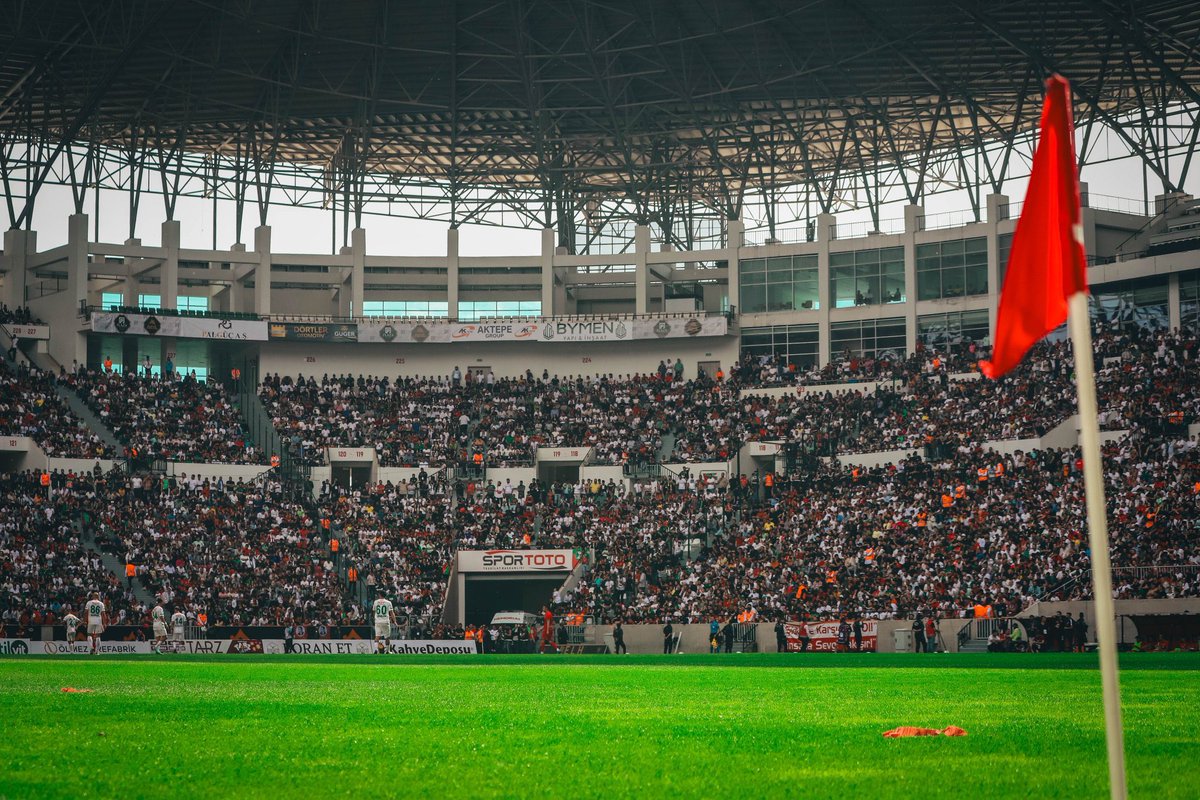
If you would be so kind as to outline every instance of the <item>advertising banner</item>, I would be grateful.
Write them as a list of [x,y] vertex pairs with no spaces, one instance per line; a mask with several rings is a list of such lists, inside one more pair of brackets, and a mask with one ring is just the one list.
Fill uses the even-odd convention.
[[179,319],[179,337],[237,341],[266,341],[268,337],[268,325],[265,321],[253,320],[238,320],[184,317]]
[[702,316],[680,318],[663,316],[658,318],[652,317],[635,318],[632,322],[634,338],[640,339],[688,338],[702,336],[722,336],[728,333],[728,324],[725,316],[706,317]]
[[[85,656],[91,654],[91,645],[87,640],[70,643],[64,640],[53,641],[31,642],[31,652],[38,654],[69,656]],[[147,641],[100,641],[99,646],[99,654],[104,655],[141,654],[151,654],[153,642]]]
[[[807,622],[809,637],[809,650],[819,652],[837,652],[837,638],[840,620]],[[871,652],[876,650],[877,636],[877,623],[873,620],[864,620],[860,623],[862,627],[862,651]],[[801,652],[800,627],[799,622],[789,622],[784,624],[788,652]],[[852,633],[849,640],[849,651],[854,649],[854,641]],[[852,619],[848,624],[853,625]]]
[[10,337],[14,339],[23,339],[46,340],[50,339],[50,326],[46,325],[22,324],[6,324],[1,326]]
[[[181,642],[167,642],[163,649],[168,653],[239,655],[250,654],[284,654],[286,647],[285,639],[255,639],[222,639],[200,640],[191,639]],[[0,655],[21,655],[88,656],[91,652],[90,643],[84,640],[72,643],[62,640],[41,642],[27,639],[0,639]],[[292,641],[291,654],[339,655],[374,654],[376,642],[370,639],[326,640],[297,639]],[[472,654],[477,653],[475,640],[394,640],[389,643],[389,653],[415,655]],[[100,641],[100,655],[142,654],[153,655],[154,643],[149,641]]]
[[624,341],[633,338],[633,333],[625,320],[596,320],[594,321],[548,321],[541,324],[539,339],[545,342],[595,342]]
[[[421,655],[461,654],[473,654],[477,653],[475,640],[393,640],[389,642],[388,652],[394,654]],[[293,640],[291,653],[301,655],[310,654],[329,655],[372,654],[376,652],[376,642],[372,640]],[[284,652],[284,640],[268,640],[263,643],[269,653]]]
[[145,336],[179,336],[181,318],[173,316],[165,316],[103,312],[92,312],[92,331],[99,333],[122,334]]
[[353,323],[310,323],[288,322],[271,322],[269,326],[269,336],[271,340],[284,340],[297,341],[354,343],[358,341],[358,325]]
[[493,341],[535,341],[541,326],[539,322],[516,320],[512,321],[495,321],[468,323],[452,323],[450,336],[452,341],[469,343]]
[[458,551],[458,571],[463,572],[563,572],[572,570],[576,564],[573,551],[569,549],[558,550],[514,550]]
[[446,322],[398,322],[366,320],[358,324],[358,341],[401,344],[446,343],[451,342],[451,325]]

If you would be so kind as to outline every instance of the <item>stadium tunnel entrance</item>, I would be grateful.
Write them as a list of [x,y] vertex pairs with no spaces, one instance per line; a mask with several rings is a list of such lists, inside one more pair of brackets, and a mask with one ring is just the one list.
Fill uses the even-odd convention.
[[460,550],[455,555],[448,582],[444,621],[454,624],[481,624],[490,622],[497,611],[520,611],[536,613],[551,602],[555,591],[566,585],[579,563],[574,551],[567,549],[544,550],[524,549],[495,549],[472,551]]
[[498,611],[522,611],[534,613],[549,605],[555,590],[562,585],[565,575],[552,576],[466,576],[464,622],[473,625],[489,623]]

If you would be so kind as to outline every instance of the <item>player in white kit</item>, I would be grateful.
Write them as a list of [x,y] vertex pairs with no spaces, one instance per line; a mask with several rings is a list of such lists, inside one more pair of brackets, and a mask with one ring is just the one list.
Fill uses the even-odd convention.
[[66,635],[68,644],[73,645],[77,637],[77,630],[81,620],[73,614],[68,606],[64,609],[66,613],[63,618],[63,622],[66,627]]
[[100,598],[100,593],[96,591],[85,605],[85,609],[87,621],[87,632],[91,647],[91,654],[96,655],[99,651],[100,636],[103,632],[108,620],[105,604]]
[[380,598],[375,600],[372,607],[375,621],[375,631],[377,643],[377,654],[387,652],[387,643],[390,638],[392,624],[396,621],[392,603],[386,599]]
[[185,634],[187,619],[186,615],[180,610],[176,610],[171,617],[172,628],[171,641],[180,643],[180,647],[182,650],[182,644],[185,640]]
[[166,615],[161,603],[154,607],[151,614],[152,618],[154,641],[154,651],[160,654],[163,650],[163,645],[166,643],[167,635]]

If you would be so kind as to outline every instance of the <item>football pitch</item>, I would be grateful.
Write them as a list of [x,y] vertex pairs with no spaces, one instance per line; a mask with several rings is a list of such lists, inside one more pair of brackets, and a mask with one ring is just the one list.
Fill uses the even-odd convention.
[[[1107,797],[1099,672],[1093,655],[756,655],[711,656],[369,657],[204,656],[71,658],[19,657],[0,659],[0,797],[418,796],[589,797]],[[1196,797],[1200,741],[1200,657],[1195,654],[1123,655],[1121,675],[1131,797]],[[965,728],[966,738],[883,739],[881,732],[899,725]],[[90,689],[90,693],[63,693],[62,687]]]

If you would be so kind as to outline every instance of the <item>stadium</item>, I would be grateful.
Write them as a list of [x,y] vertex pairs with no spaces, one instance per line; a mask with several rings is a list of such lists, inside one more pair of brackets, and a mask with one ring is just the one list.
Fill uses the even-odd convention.
[[[1200,128],[1200,3],[1159,0],[746,2],[459,0],[436,4],[305,0],[12,2],[0,34],[0,486],[0,797],[370,794],[412,796],[1104,796],[1194,797],[1200,722],[1200,207],[1193,164]],[[1028,275],[1067,296],[1067,260],[1040,238],[1050,143],[1065,142],[1071,211],[1051,221],[1081,249],[1070,329],[1065,305],[1016,366],[996,378]],[[1050,125],[1055,75],[1069,80],[1066,139]]]

